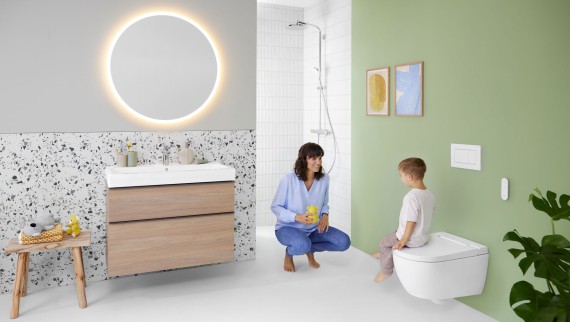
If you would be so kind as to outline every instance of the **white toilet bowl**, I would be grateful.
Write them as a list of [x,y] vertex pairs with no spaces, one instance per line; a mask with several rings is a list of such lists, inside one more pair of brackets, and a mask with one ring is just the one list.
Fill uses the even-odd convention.
[[432,300],[436,303],[446,299],[481,294],[483,290],[487,274],[488,260],[488,247],[445,232],[430,233],[430,239],[426,245],[416,248],[405,248],[401,250],[394,250],[393,254],[395,270],[403,286],[409,294],[421,298]]

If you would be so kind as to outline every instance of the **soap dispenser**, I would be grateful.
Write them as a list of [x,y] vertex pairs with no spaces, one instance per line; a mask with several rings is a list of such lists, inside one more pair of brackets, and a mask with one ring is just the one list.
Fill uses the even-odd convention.
[[190,164],[194,163],[195,157],[194,151],[190,148],[190,143],[188,140],[180,150],[179,154],[179,158],[180,164]]

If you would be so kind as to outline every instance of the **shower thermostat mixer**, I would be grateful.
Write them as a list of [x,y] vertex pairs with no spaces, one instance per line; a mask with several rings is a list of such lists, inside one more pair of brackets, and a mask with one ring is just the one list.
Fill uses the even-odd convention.
[[310,132],[316,134],[323,135],[327,135],[331,133],[330,131],[325,129],[317,130],[315,129],[311,129]]

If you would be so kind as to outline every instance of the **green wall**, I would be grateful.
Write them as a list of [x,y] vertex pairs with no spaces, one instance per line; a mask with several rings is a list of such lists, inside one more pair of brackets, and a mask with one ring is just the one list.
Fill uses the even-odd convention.
[[[512,284],[523,278],[517,263],[506,250],[515,244],[501,242],[505,233],[515,228],[523,234],[536,238],[551,232],[547,217],[533,209],[527,198],[535,187],[570,195],[570,1],[506,0],[431,0],[353,0],[352,45],[352,231],[353,245],[367,252],[375,251],[381,237],[396,229],[401,201],[407,190],[400,182],[396,169],[399,160],[412,156],[422,157],[427,163],[426,185],[436,194],[438,205],[432,231],[446,231],[489,246],[490,255],[488,275],[484,292],[481,296],[465,297],[461,301],[501,321],[519,320],[509,307],[508,296]],[[394,65],[424,60],[424,117],[394,117]],[[370,117],[365,114],[365,69],[391,66],[391,117]],[[450,143],[482,145],[482,171],[450,168]],[[500,200],[500,180],[503,176],[510,180],[511,195],[508,201]],[[557,223],[557,233],[570,237],[570,223]],[[535,280],[535,285],[544,290],[544,282]]]

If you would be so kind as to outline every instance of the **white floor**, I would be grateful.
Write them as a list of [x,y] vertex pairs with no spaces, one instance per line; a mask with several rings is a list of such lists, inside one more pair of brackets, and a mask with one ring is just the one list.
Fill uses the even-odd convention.
[[[30,293],[21,300],[19,321],[106,321],[291,321],[428,321],[446,322],[495,321],[491,318],[455,300],[441,305],[407,295],[395,275],[380,285],[372,281],[378,269],[378,262],[368,255],[354,248],[342,253],[317,253],[316,258],[322,266],[317,270],[309,268],[305,257],[295,257],[297,273],[285,273],[282,268],[284,249],[275,239],[272,228],[257,228],[257,260],[141,275],[98,282],[89,284],[86,290],[88,307],[84,309],[78,307],[75,286],[36,290],[30,289]],[[11,304],[11,294],[2,294],[0,298],[0,321],[8,321]]]

